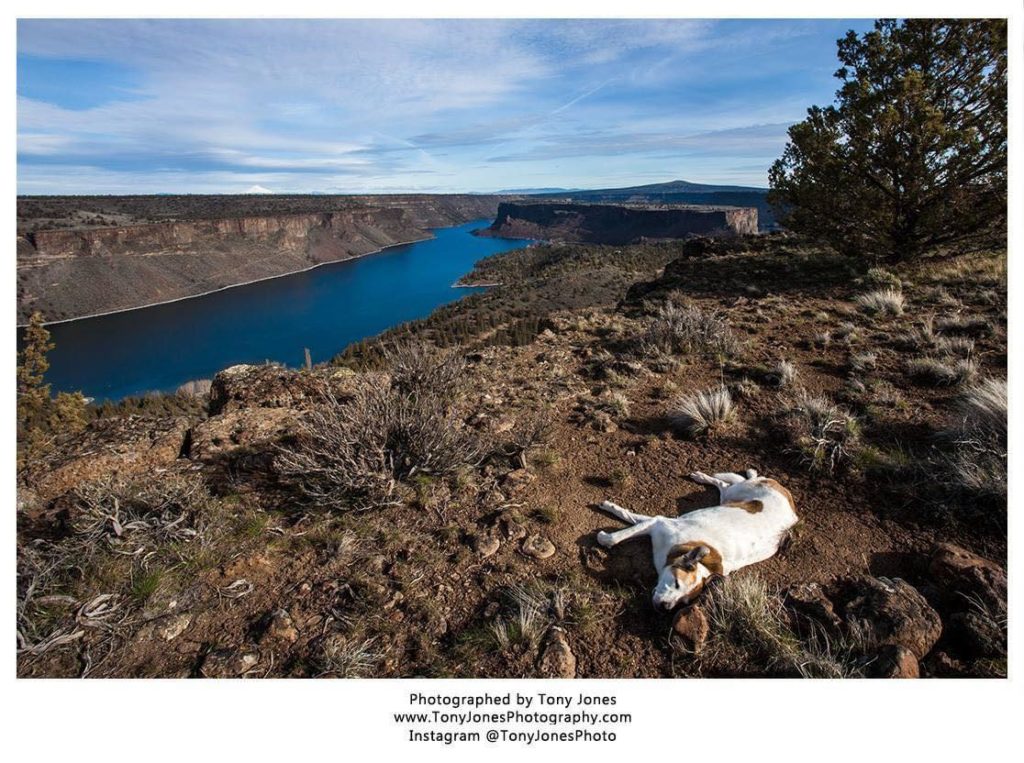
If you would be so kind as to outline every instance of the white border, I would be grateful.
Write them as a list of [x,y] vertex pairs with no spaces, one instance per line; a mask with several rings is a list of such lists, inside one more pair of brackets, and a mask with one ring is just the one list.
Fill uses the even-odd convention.
[[[1017,457],[1021,416],[1015,402],[1011,406],[1011,534],[1011,679],[1006,681],[810,682],[763,680],[525,682],[476,679],[468,681],[215,681],[16,681],[13,643],[4,653],[3,705],[0,710],[5,752],[26,759],[103,758],[109,760],[179,761],[184,757],[233,760],[344,759],[397,755],[418,759],[518,758],[524,754],[620,760],[642,754],[718,761],[759,760],[780,755],[792,760],[1007,760],[1016,741],[1022,696],[1017,631],[1020,586],[1015,585],[1019,522],[1013,515],[1023,461]],[[788,0],[766,3],[719,0],[711,5],[643,0],[597,6],[592,0],[522,0],[513,4],[458,0],[423,3],[379,1],[372,4],[293,0],[287,3],[193,0],[137,2],[98,0],[90,2],[13,2],[3,21],[5,108],[9,144],[1,159],[8,190],[3,241],[15,240],[16,121],[14,107],[16,17],[137,17],[141,12],[156,17],[650,17],[838,18],[843,17],[1010,17],[1010,237],[1011,260],[1021,255],[1021,110],[1024,13],[1020,0],[837,3]],[[403,740],[388,715],[405,707],[408,691],[611,691],[636,719],[615,744],[519,746],[409,744]],[[11,627],[14,615],[14,326],[3,337],[4,454],[6,506],[3,603]],[[11,317],[14,313],[14,259],[12,247],[2,276]],[[1019,400],[1019,353],[1010,352],[1010,378],[1014,401]],[[1022,294],[1016,261],[1009,268],[1011,294]],[[1016,335],[1015,311],[1011,310],[1011,341]]]

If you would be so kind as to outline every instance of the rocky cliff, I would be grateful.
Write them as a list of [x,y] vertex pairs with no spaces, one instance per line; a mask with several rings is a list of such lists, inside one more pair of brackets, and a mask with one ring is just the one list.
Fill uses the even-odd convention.
[[694,206],[639,206],[545,202],[504,202],[499,205],[496,220],[481,235],[512,238],[528,238],[604,244],[628,244],[643,240],[684,238],[693,235],[715,235],[728,236],[757,233],[757,208]]
[[255,280],[269,278],[367,254],[392,245],[431,237],[429,229],[493,215],[499,199],[485,196],[439,197],[348,197],[344,208],[318,212],[246,214],[206,219],[180,219],[131,225],[23,230],[18,238],[18,319],[21,324],[37,309],[50,322],[184,298]]

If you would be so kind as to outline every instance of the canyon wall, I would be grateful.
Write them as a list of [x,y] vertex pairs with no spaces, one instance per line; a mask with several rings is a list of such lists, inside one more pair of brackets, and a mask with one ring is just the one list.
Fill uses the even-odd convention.
[[604,244],[627,244],[646,239],[667,239],[684,238],[691,235],[738,235],[758,233],[757,208],[694,206],[639,206],[543,202],[504,202],[499,205],[495,223],[478,234],[509,238],[528,238]]
[[188,297],[231,286],[299,271],[324,263],[344,260],[374,252],[384,247],[431,237],[429,228],[447,226],[494,215],[499,198],[485,196],[348,197],[343,209],[295,214],[253,214],[211,219],[190,219],[106,227],[37,229],[18,235],[18,323],[23,323],[38,309],[47,321],[64,320]]

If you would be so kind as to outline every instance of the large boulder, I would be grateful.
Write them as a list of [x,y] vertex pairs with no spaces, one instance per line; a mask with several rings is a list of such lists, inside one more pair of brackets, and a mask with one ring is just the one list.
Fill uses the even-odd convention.
[[862,635],[868,642],[880,645],[902,646],[910,650],[919,661],[929,653],[942,634],[942,623],[938,614],[915,588],[902,579],[877,578],[867,575],[839,580],[829,588],[828,596],[847,630]]
[[296,411],[286,408],[252,408],[230,411],[212,417],[198,424],[192,431],[189,453],[190,457],[197,460],[210,461],[237,454],[242,451],[252,451],[265,450],[281,439],[296,430],[300,417]]
[[85,430],[61,445],[55,452],[28,470],[23,476],[24,481],[41,502],[46,502],[82,484],[104,477],[126,477],[138,474],[149,473],[171,466],[182,454],[190,422],[184,417],[153,419],[136,416],[103,418],[91,423]]
[[310,397],[316,397],[324,389],[322,377],[318,374],[304,373],[274,365],[235,365],[221,371],[213,379],[210,392],[210,414],[215,415],[250,408],[297,408]]
[[946,605],[953,611],[966,610],[971,600],[994,614],[1005,613],[1007,605],[1007,577],[1004,568],[996,563],[950,543],[939,543],[932,548],[929,570],[935,585],[940,589]]
[[791,611],[804,618],[815,622],[823,626],[830,632],[838,632],[842,623],[835,611],[834,606],[827,596],[822,586],[817,583],[801,583],[789,587],[786,591],[784,597],[784,605]]

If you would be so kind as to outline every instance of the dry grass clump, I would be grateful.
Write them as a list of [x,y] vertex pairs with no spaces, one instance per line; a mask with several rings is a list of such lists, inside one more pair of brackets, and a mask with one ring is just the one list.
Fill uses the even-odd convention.
[[875,315],[901,316],[904,312],[905,300],[901,291],[893,288],[887,288],[863,294],[857,297],[857,303],[865,312]]
[[961,336],[938,336],[935,342],[935,349],[945,355],[956,356],[964,358],[968,358],[972,357],[974,353],[975,343],[973,339]]
[[694,306],[679,306],[671,301],[659,308],[653,320],[637,341],[643,355],[650,357],[698,352],[730,357],[740,353],[742,346],[726,320],[713,312]]
[[878,357],[876,353],[870,352],[862,352],[851,355],[849,363],[851,371],[858,373],[862,373],[876,369]]
[[813,395],[802,389],[792,397],[783,402],[784,406],[778,415],[783,431],[794,449],[800,454],[812,471],[826,471],[830,473],[849,463],[861,445],[861,436],[859,422],[853,415],[827,398]]
[[951,356],[970,358],[973,354],[975,345],[974,340],[966,336],[949,331],[947,321],[936,321],[933,316],[928,316],[919,326],[897,338],[896,343],[900,348],[922,352],[931,352]]
[[511,614],[507,619],[499,615],[488,627],[499,649],[505,650],[514,645],[533,649],[538,646],[550,623],[549,608],[547,600],[542,596],[521,586],[513,586],[506,592]]
[[679,397],[668,413],[668,419],[673,427],[691,437],[718,431],[734,419],[735,409],[731,394],[726,387],[722,386]]
[[954,360],[941,359],[933,357],[915,358],[908,362],[907,367],[908,375],[918,383],[933,386],[956,386],[969,383],[977,377],[977,367],[972,360],[963,358]]
[[67,496],[69,518],[66,536],[51,540],[40,539],[18,546],[17,571],[17,652],[35,655],[82,640],[102,643],[130,625],[134,614],[160,587],[169,572],[193,562],[219,541],[223,528],[216,508],[199,476],[190,474],[131,480],[110,477],[80,486]]
[[336,509],[364,509],[402,502],[396,492],[399,482],[420,473],[435,475],[449,474],[463,466],[478,464],[487,450],[480,434],[464,425],[462,359],[453,350],[430,354],[417,350],[404,350],[396,356],[398,363],[389,386],[362,385],[349,400],[342,400],[325,390],[322,402],[311,411],[294,441],[280,449],[275,464],[283,481],[297,489],[306,499],[322,507]]
[[767,670],[807,678],[861,677],[864,673],[861,652],[864,645],[854,638],[829,637],[821,630],[815,630],[803,638],[790,626],[790,618],[779,596],[770,592],[764,581],[755,575],[728,576],[712,589],[708,601],[708,613],[712,631],[720,647],[742,650],[751,662],[763,665]]
[[988,378],[964,390],[958,404],[958,421],[949,434],[954,444],[954,452],[951,460],[949,479],[954,485],[969,491],[1005,500],[1007,495],[1007,441],[1008,413],[1007,384],[1005,380]]
[[350,640],[340,636],[334,636],[327,639],[321,654],[321,675],[342,678],[357,678],[364,677],[372,673],[384,657],[382,653],[374,649],[374,639]]
[[768,375],[769,381],[775,386],[781,388],[791,387],[795,382],[799,376],[799,372],[796,366],[786,359],[782,359]]
[[991,321],[985,316],[979,315],[975,316],[954,316],[941,319],[936,322],[936,329],[943,333],[954,335],[977,337],[991,336],[994,332]]

